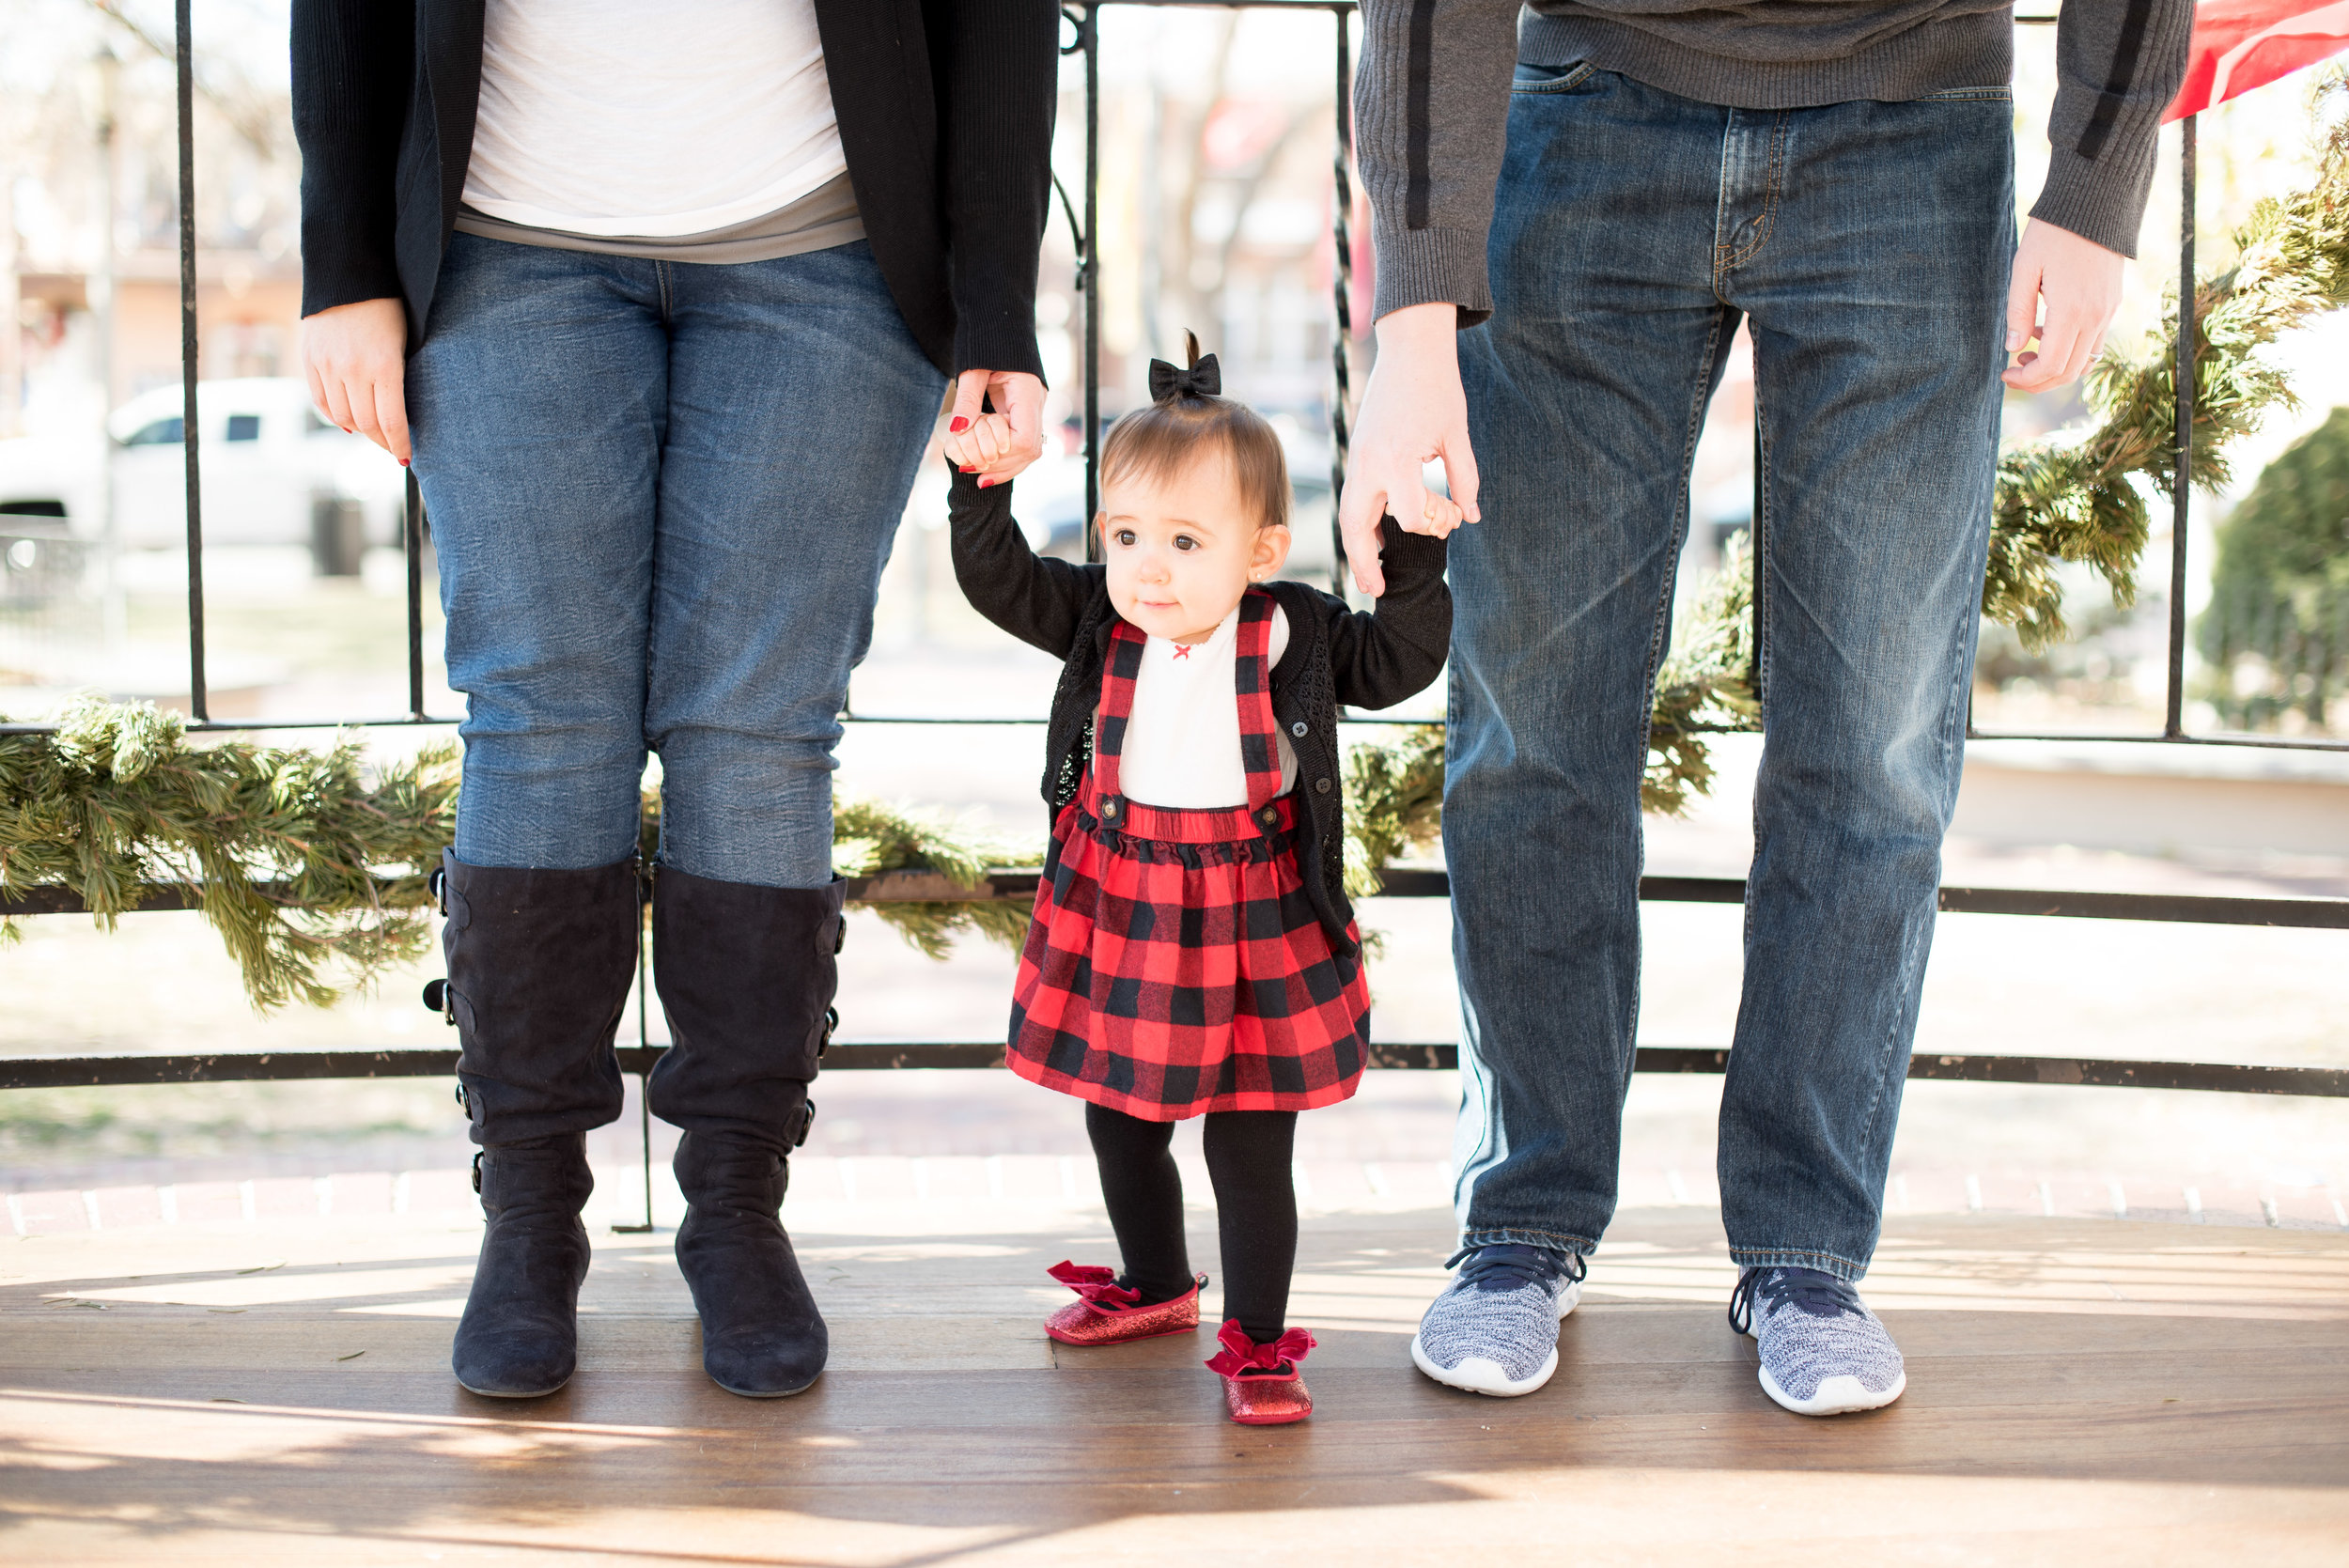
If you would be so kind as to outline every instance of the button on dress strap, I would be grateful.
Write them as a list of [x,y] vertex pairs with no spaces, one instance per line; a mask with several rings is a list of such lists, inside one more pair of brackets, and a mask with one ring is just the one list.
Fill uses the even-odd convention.
[[1107,821],[1119,821],[1124,815],[1120,764],[1123,743],[1131,712],[1135,688],[1146,644],[1145,635],[1129,622],[1118,620],[1104,666],[1091,775],[1096,814]]
[[1249,811],[1258,816],[1280,795],[1283,772],[1277,741],[1277,725],[1269,692],[1271,620],[1277,603],[1265,589],[1251,587],[1242,597],[1235,664],[1241,767],[1247,779]]

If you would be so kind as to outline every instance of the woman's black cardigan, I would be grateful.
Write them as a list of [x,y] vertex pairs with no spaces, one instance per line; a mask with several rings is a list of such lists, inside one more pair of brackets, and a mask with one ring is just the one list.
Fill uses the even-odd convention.
[[[930,360],[948,375],[969,367],[1042,374],[1033,329],[1037,259],[1050,190],[1049,158],[1057,84],[1059,8],[1049,0],[816,0],[815,11],[851,184],[867,239],[905,322]],[[294,0],[291,23],[291,110],[302,154],[303,315],[377,297],[406,301],[412,347],[420,342],[465,184],[480,84],[484,0]]]
[[[1346,930],[1354,913],[1343,888],[1343,794],[1336,722],[1337,703],[1381,709],[1423,691],[1438,677],[1446,658],[1452,617],[1444,540],[1402,532],[1391,519],[1383,523],[1381,558],[1387,586],[1373,613],[1353,612],[1343,600],[1303,583],[1280,580],[1265,585],[1286,613],[1290,633],[1286,649],[1271,674],[1272,708],[1299,760],[1296,795],[1309,828],[1298,840],[1305,891],[1338,952],[1355,951]],[[972,606],[1000,628],[1066,661],[1050,714],[1042,796],[1054,816],[1077,793],[1089,756],[1104,662],[1119,617],[1110,603],[1104,568],[1035,556],[1012,516],[1010,484],[981,489],[972,476],[956,474],[950,503],[953,559],[960,586]]]

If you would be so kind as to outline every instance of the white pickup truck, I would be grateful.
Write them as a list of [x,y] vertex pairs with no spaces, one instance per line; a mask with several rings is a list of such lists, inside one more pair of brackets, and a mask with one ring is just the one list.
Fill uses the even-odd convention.
[[[367,441],[324,422],[311,408],[305,382],[294,378],[246,378],[198,383],[204,542],[209,546],[303,546],[316,551],[321,572],[355,572],[360,547],[397,543],[405,494],[404,474],[397,461]],[[104,442],[27,439],[0,442],[0,533],[63,533],[91,542],[104,536],[100,463],[111,463],[115,514],[125,549],[159,550],[183,547],[186,539],[182,393],[173,384],[132,397],[108,419]]]

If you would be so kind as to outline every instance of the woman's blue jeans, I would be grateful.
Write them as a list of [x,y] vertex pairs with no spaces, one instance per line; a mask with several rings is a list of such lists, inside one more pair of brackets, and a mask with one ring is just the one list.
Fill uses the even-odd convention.
[[407,366],[414,462],[430,520],[446,620],[449,683],[468,697],[456,856],[485,867],[585,868],[625,860],[638,843],[639,789],[648,750],[662,760],[662,863],[706,878],[779,887],[821,887],[832,876],[831,774],[848,677],[869,645],[875,592],[945,383],[910,336],[863,241],[771,261],[729,265],[654,262],[458,236],[449,243],[425,340]]
[[1936,910],[1941,841],[1956,795],[1995,471],[2004,304],[2014,238],[2010,94],[1995,85],[1926,99],[1757,113],[1697,103],[1586,66],[1517,71],[1489,252],[1497,311],[1460,344],[1485,521],[1454,536],[1450,571],[1456,599],[1445,821],[1466,1029],[1456,1200],[1467,1243],[1527,1242],[1589,1252],[1612,1217],[1639,996],[1640,787],[1698,435],[1740,318],[1752,329],[1764,463],[1757,572],[1765,740],[1747,895],[1744,986],[1721,1112],[1718,1163],[1732,1255],[1743,1265],[1804,1265],[1857,1280],[1870,1262]]

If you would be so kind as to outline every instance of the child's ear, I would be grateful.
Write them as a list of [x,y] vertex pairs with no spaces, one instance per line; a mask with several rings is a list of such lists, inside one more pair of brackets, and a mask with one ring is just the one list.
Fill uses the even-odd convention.
[[1283,567],[1292,547],[1293,539],[1290,529],[1283,523],[1260,527],[1255,534],[1250,563],[1251,581],[1259,582],[1276,576]]

